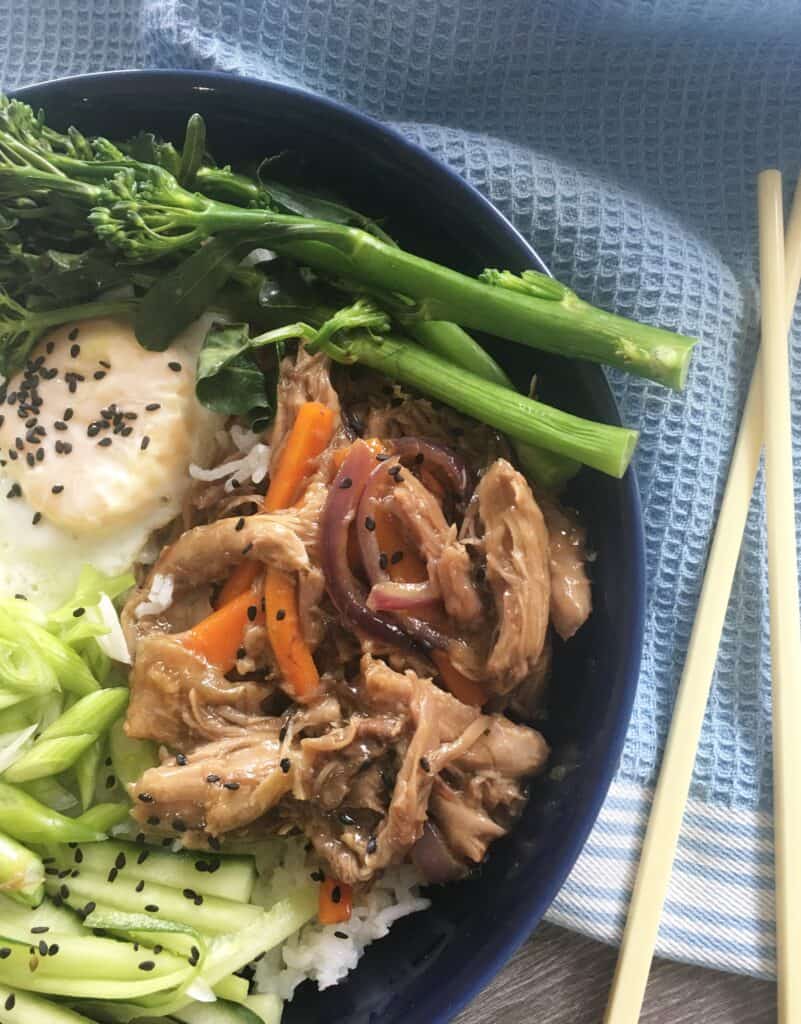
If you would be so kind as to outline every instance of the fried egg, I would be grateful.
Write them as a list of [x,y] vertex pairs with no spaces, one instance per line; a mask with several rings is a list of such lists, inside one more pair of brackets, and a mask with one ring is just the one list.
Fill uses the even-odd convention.
[[8,381],[0,395],[0,584],[2,595],[21,593],[51,607],[66,599],[74,588],[81,566],[88,563],[107,573],[121,573],[133,563],[152,531],[168,523],[178,513],[190,482],[189,463],[205,464],[222,420],[199,405],[194,394],[197,353],[208,323],[196,321],[163,352],[149,352],[139,345],[131,325],[126,320],[99,318],[63,326],[46,335],[32,352],[24,372]]

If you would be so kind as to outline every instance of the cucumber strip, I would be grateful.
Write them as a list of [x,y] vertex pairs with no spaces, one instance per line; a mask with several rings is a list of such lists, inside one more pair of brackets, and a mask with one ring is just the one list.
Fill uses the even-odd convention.
[[283,1010],[283,1000],[275,994],[258,994],[247,997],[244,1006],[253,1011],[263,1024],[280,1024]]
[[[0,982],[37,992],[68,997],[108,999],[138,999],[157,992],[166,992],[182,985],[191,978],[193,970],[185,961],[169,952],[159,954],[135,948],[133,944],[89,935],[82,937],[52,935],[47,933],[47,955],[30,954],[31,941],[21,942],[0,935],[0,948],[5,953],[0,959]],[[54,944],[58,949],[50,953]]]
[[194,1004],[174,1013],[174,1017],[183,1024],[262,1024],[263,1019],[251,1010],[240,1004],[219,1000],[209,1004]]
[[100,901],[109,908],[128,914],[155,916],[189,926],[206,935],[214,936],[239,931],[259,922],[263,912],[257,907],[213,896],[201,896],[188,888],[180,890],[154,882],[148,882],[137,892],[138,882],[133,875],[105,875],[85,870],[81,864],[79,877],[63,880],[47,875],[46,888],[51,895],[57,895],[76,910],[81,910],[88,904]]
[[48,932],[77,936],[84,935],[85,931],[77,916],[69,909],[58,907],[47,899],[35,910],[18,905],[0,894],[0,920],[3,933],[21,942],[29,942],[34,934],[31,929],[47,928]]
[[151,767],[159,764],[156,745],[150,741],[130,739],[124,731],[124,714],[112,724],[109,734],[109,745],[114,771],[123,789],[134,783]]
[[283,942],[316,914],[318,905],[318,891],[316,886],[302,886],[287,897],[279,901],[268,911],[263,913],[259,921],[235,935],[228,935],[215,939],[210,945],[202,976],[212,987],[216,986],[221,980],[257,958],[262,953]]
[[[255,866],[252,858],[223,856],[185,851],[170,854],[152,847],[113,840],[99,845],[89,845],[81,850],[83,868],[106,876],[113,867],[117,869],[119,878],[132,877],[137,881],[154,882],[180,889],[189,888],[200,894],[225,898],[235,902],[248,903],[251,898],[256,878]],[[62,860],[72,865],[73,851],[65,847],[53,852],[60,864]]]
[[241,1003],[247,998],[249,990],[249,985],[246,979],[232,973],[214,986],[215,995],[220,999]]
[[13,899],[32,907],[40,905],[44,896],[44,867],[38,855],[12,838],[0,833],[0,889]]
[[12,989],[0,983],[0,1024],[94,1024],[90,1019],[69,1008],[20,989]]

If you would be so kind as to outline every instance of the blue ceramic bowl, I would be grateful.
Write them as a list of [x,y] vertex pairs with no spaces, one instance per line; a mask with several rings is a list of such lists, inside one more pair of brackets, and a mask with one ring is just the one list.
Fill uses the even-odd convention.
[[[285,1015],[285,1024],[363,1024],[431,1024],[448,1020],[498,971],[540,920],[573,866],[598,812],[619,759],[638,677],[643,623],[644,577],[642,528],[636,484],[630,471],[621,482],[585,470],[573,484],[568,499],[584,511],[594,551],[594,614],[576,638],[556,651],[548,717],[542,728],[553,747],[553,765],[566,769],[536,782],[521,823],[509,837],[497,843],[482,870],[470,881],[432,891],[432,909],[398,922],[388,937],[372,946],[344,984],[320,994],[312,985],[301,989]],[[17,95],[35,106],[43,106],[53,124],[77,123],[85,132],[122,138],[148,128],[180,142],[187,115],[200,110],[208,123],[210,148],[219,158],[233,162],[290,149],[306,157],[317,181],[344,195],[355,207],[386,219],[388,229],[406,247],[472,274],[486,266],[546,269],[534,251],[491,204],[453,172],[401,136],[353,110],[300,91],[248,79],[201,72],[147,71],[96,74],[21,89]],[[522,389],[537,371],[546,397],[576,413],[618,424],[615,404],[600,368],[545,356],[522,346],[499,344],[492,349]]]

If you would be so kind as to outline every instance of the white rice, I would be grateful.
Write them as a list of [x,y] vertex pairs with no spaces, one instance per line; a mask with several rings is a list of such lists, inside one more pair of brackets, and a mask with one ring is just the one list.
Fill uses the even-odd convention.
[[231,437],[242,458],[232,459],[210,469],[205,469],[193,463],[189,467],[189,473],[192,478],[205,482],[210,482],[225,479],[225,491],[229,493],[248,481],[258,485],[264,480],[268,472],[270,457],[270,447],[260,441],[260,436],[235,424],[231,429]]
[[151,585],[147,600],[139,603],[136,607],[135,612],[137,619],[152,615],[158,615],[167,610],[172,605],[174,585],[174,577],[169,574],[155,573]]
[[[279,947],[266,954],[255,966],[255,983],[258,992],[275,994],[284,999],[290,999],[298,985],[306,979],[314,980],[321,990],[336,984],[355,968],[365,948],[372,942],[385,936],[394,922],[404,916],[427,908],[431,902],[419,895],[420,875],[412,866],[403,866],[389,869],[355,905],[349,922],[333,925],[321,925],[314,919]],[[309,881],[309,874],[317,866],[306,854],[304,840],[290,839],[272,844],[259,868],[262,879],[258,892],[259,900],[269,906],[298,886]]]

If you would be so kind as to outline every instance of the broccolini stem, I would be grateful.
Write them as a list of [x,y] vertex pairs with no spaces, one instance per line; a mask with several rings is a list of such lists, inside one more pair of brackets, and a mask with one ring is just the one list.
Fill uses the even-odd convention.
[[[632,456],[638,436],[636,431],[586,420],[546,405],[481,378],[450,363],[414,343],[392,335],[377,337],[364,332],[354,332],[323,343],[320,347],[338,362],[364,364],[392,378],[403,382],[467,415],[494,427],[514,439],[576,460],[616,477],[622,477]],[[309,347],[314,349],[319,337]]]

